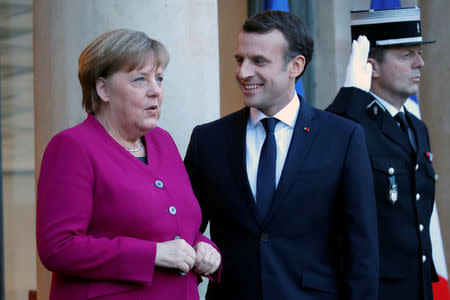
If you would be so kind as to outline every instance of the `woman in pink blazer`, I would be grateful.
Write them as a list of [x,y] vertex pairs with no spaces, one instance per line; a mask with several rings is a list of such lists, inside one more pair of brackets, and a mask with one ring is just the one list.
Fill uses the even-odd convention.
[[143,33],[130,30],[117,30],[100,35],[80,54],[78,75],[83,91],[82,104],[88,115],[83,123],[59,133],[48,144],[43,158],[38,186],[37,215],[37,246],[41,261],[53,273],[50,299],[78,300],[83,299],[162,299],[166,300],[199,299],[197,287],[201,274],[217,281],[221,256],[213,243],[200,233],[201,212],[176,146],[168,133],[157,126],[161,108],[163,71],[168,64],[169,56],[164,46]]

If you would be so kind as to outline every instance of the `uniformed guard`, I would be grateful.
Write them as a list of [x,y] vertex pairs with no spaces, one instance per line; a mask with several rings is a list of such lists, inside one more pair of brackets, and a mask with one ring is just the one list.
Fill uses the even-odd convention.
[[418,90],[423,64],[421,45],[434,42],[422,40],[419,8],[404,8],[406,9],[360,11],[351,13],[352,36],[353,44],[344,86],[327,110],[356,121],[364,127],[373,170],[377,205],[380,259],[379,299],[433,300],[432,281],[438,279],[433,265],[429,225],[434,200],[436,175],[432,163],[433,159],[427,130],[425,124],[405,109],[404,104],[411,95],[415,94]]

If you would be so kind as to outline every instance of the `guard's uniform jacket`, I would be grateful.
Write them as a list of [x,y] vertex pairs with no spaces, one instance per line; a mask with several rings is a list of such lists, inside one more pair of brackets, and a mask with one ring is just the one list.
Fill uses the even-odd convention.
[[413,148],[408,138],[390,114],[372,95],[357,88],[341,88],[334,101],[326,110],[357,122],[363,126],[372,166],[377,205],[379,236],[380,264],[379,299],[432,300],[432,281],[438,280],[433,263],[429,225],[435,194],[435,182],[438,178],[433,169],[428,132],[424,123],[405,110],[406,117],[415,135],[417,153]]

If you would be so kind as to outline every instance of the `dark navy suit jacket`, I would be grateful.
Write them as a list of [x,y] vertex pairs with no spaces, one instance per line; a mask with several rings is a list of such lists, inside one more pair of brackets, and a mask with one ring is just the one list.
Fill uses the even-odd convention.
[[221,251],[223,264],[220,284],[210,282],[206,299],[256,299],[343,299],[348,300],[377,299],[378,258],[376,212],[372,174],[363,131],[359,125],[329,113],[315,109],[302,100],[285,165],[268,216],[264,220],[258,215],[246,173],[245,150],[246,125],[249,117],[249,109],[245,108],[213,122],[196,127],[193,132],[185,159],[185,163],[196,195],[202,208],[204,229],[209,220],[211,236]]
[[[407,137],[401,130],[392,116],[374,101],[374,97],[368,93],[356,88],[341,88],[332,105],[327,110],[355,121],[363,126],[373,171],[379,230],[380,271],[379,286],[379,299],[432,300],[432,280],[438,280],[433,263],[429,226],[435,195],[435,174],[430,157],[430,146],[428,133],[425,124],[414,116],[406,111],[406,116],[414,133],[417,146],[417,152],[413,149]],[[388,198],[388,190],[390,186],[390,177],[395,177],[395,183],[398,189],[398,199],[393,205]]]

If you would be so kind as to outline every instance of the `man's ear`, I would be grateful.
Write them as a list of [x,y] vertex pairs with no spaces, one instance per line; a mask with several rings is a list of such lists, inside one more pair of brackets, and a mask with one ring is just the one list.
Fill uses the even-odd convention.
[[108,84],[107,83],[106,79],[102,77],[100,77],[97,79],[96,86],[96,90],[99,97],[103,102],[109,102]]
[[372,58],[368,58],[368,64],[369,62],[372,66],[372,78],[379,78],[380,74],[379,72],[380,68],[380,64],[377,60]]
[[300,75],[303,71],[305,67],[306,61],[305,57],[302,55],[298,55],[290,61],[290,68],[289,73],[290,77],[294,78],[294,79]]

